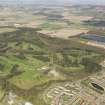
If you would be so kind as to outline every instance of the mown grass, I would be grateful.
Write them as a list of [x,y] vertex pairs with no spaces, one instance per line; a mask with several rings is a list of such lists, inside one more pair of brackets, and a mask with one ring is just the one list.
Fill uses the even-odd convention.
[[9,74],[12,68],[15,64],[19,65],[19,69],[22,71],[24,71],[21,75],[14,77],[10,80],[12,83],[22,88],[23,86],[23,88],[27,88],[31,87],[35,85],[36,85],[40,84],[39,85],[43,82],[47,80],[49,78],[42,77],[40,76],[40,72],[37,70],[39,69],[45,65],[45,63],[40,61],[36,59],[31,58],[31,57],[26,60],[21,60],[13,56],[9,56],[8,58],[2,57],[0,57],[2,63],[2,60],[5,64],[6,62],[6,65],[3,71],[4,72],[8,74]]

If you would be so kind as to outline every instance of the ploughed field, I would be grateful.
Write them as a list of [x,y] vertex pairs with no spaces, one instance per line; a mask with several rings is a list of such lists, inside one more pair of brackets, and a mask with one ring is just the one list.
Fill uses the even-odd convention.
[[[40,105],[44,105],[44,103],[40,96],[40,98],[39,99],[39,94],[43,91],[49,83],[53,83],[53,81],[62,81],[71,80],[75,78],[76,79],[81,78],[86,75],[89,74],[99,71],[103,68],[98,64],[104,59],[104,54],[88,46],[80,44],[79,43],[72,40],[67,40],[53,37],[53,38],[43,34],[37,32],[38,30],[39,29],[23,28],[19,28],[18,30],[11,32],[5,33],[1,33],[0,36],[0,79],[0,92],[1,90],[3,94],[9,90],[14,90],[15,92],[23,97],[28,98],[35,104]],[[27,97],[27,93],[28,95],[30,92],[30,97]],[[35,90],[40,90],[38,94],[38,91]]]

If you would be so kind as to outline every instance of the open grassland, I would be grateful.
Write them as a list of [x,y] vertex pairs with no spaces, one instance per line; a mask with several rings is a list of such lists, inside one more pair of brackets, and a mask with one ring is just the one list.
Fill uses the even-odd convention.
[[67,23],[59,21],[46,21],[46,22],[40,25],[39,28],[43,29],[44,30],[54,30],[52,31],[57,30],[64,28],[66,28],[68,26]]

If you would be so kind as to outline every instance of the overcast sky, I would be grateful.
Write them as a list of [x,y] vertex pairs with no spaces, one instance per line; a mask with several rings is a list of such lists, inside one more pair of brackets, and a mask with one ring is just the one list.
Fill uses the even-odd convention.
[[29,3],[37,3],[35,4],[40,3],[44,3],[48,4],[46,3],[51,4],[66,4],[64,3],[69,4],[94,4],[101,5],[105,5],[105,0],[0,0],[0,2],[4,2],[3,3],[7,2],[12,3],[10,2],[18,3],[16,2]]

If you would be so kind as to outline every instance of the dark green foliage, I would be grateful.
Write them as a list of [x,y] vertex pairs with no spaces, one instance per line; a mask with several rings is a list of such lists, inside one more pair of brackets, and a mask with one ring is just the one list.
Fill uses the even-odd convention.
[[2,71],[5,66],[4,64],[0,64],[0,71]]
[[23,72],[19,70],[19,65],[15,64],[12,68],[10,72],[12,75],[18,75],[22,73]]
[[101,65],[100,65],[93,60],[94,59],[88,58],[83,58],[81,62],[81,64],[82,64],[85,66],[85,70],[88,72],[96,72],[100,70],[102,70],[102,69]]
[[68,67],[71,66],[72,62],[71,59],[69,59],[67,54],[63,54],[63,59],[60,64],[64,67]]
[[25,55],[23,55],[25,54],[21,52],[16,55],[15,56],[20,59],[26,59]]
[[33,57],[40,60],[44,62],[49,62],[50,60],[48,56],[44,55],[34,55]]

